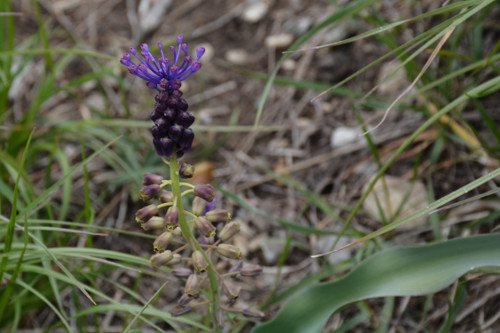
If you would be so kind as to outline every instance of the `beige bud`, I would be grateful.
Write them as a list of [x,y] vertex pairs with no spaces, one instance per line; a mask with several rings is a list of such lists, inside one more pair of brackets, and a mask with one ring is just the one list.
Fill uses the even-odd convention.
[[207,261],[205,259],[201,251],[194,251],[192,255],[192,259],[193,265],[195,269],[198,273],[205,273],[207,269],[208,265]]
[[218,254],[219,254],[224,257],[231,259],[239,259],[241,256],[241,250],[237,247],[233,245],[227,244],[221,244],[219,245],[218,245],[216,250]]
[[141,226],[145,231],[153,230],[156,229],[160,229],[164,228],[164,219],[160,217],[156,216],[152,216],[146,223],[142,223]]
[[225,242],[230,239],[236,234],[240,231],[240,225],[238,222],[234,221],[225,225],[223,229],[221,231],[219,235],[219,239],[223,242]]
[[191,274],[188,278],[186,282],[185,289],[184,291],[189,297],[194,298],[198,297],[199,293],[199,286],[200,280],[197,274]]
[[170,231],[166,231],[159,235],[155,240],[153,244],[155,253],[156,252],[164,252],[172,240],[173,236],[173,235]]
[[171,260],[172,260],[173,256],[172,251],[168,250],[154,255],[150,258],[150,265],[153,267],[158,267],[162,266],[166,264]]

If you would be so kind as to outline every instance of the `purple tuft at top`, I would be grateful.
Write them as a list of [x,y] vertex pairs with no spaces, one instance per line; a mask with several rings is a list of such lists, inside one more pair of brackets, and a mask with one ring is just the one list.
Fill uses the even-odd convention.
[[[122,57],[120,61],[123,65],[127,66],[130,73],[141,78],[146,81],[146,85],[150,88],[160,91],[170,88],[175,90],[179,86],[179,82],[186,79],[201,68],[201,64],[199,61],[206,50],[202,47],[196,48],[196,60],[193,60],[188,54],[187,44],[183,43],[183,35],[177,36],[178,44],[177,50],[174,46],[169,47],[173,54],[173,62],[165,57],[162,44],[158,43],[161,55],[161,58],[155,59],[151,53],[147,44],[141,44],[140,56],[134,48],[130,48],[130,51]],[[138,65],[133,61],[131,54],[138,60]],[[184,55],[181,60],[181,51]],[[183,63],[179,64],[180,60]]]

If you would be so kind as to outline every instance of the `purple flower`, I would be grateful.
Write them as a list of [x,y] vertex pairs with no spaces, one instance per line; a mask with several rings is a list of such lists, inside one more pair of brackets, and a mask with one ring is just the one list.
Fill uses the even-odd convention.
[[[187,101],[182,98],[181,82],[196,72],[201,68],[200,60],[206,50],[202,47],[196,48],[196,61],[189,56],[187,46],[183,41],[183,36],[178,36],[178,47],[171,46],[170,49],[173,54],[173,60],[165,58],[162,43],[158,44],[161,54],[161,58],[155,59],[151,53],[147,44],[142,44],[140,54],[133,48],[121,58],[120,62],[128,67],[130,73],[145,80],[148,87],[158,91],[155,100],[154,109],[149,116],[154,123],[152,127],[153,143],[158,155],[168,157],[172,156],[175,152],[178,158],[190,151],[194,137],[193,131],[189,128],[195,120],[194,116],[187,111],[188,107]],[[132,61],[132,56],[136,58]]]
[[[187,44],[183,43],[183,35],[177,36],[178,44],[177,50],[174,46],[169,47],[173,54],[173,60],[165,58],[162,43],[157,43],[162,57],[155,59],[151,53],[147,44],[142,44],[140,55],[134,48],[130,48],[128,53],[123,56],[120,61],[123,65],[127,66],[130,73],[141,78],[146,81],[146,85],[150,88],[160,91],[165,90],[176,90],[180,88],[180,82],[186,79],[201,68],[201,64],[199,61],[206,50],[202,47],[196,48],[196,60],[193,60],[188,54]],[[133,61],[132,56],[136,57]],[[183,57],[180,56],[183,52]],[[179,64],[180,60],[183,63]]]

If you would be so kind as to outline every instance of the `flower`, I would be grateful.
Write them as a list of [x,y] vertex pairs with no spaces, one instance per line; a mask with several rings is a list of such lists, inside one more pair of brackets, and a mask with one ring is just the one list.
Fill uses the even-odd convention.
[[[155,59],[150,51],[148,44],[145,43],[140,46],[141,51],[140,56],[134,48],[130,48],[128,53],[123,56],[120,61],[123,65],[127,66],[130,73],[145,80],[148,87],[160,91],[170,88],[176,90],[181,81],[186,79],[201,68],[201,64],[199,61],[205,52],[205,48],[201,47],[196,49],[196,60],[193,60],[188,54],[188,49],[187,44],[183,43],[183,35],[177,36],[178,44],[177,51],[174,46],[169,47],[174,57],[173,62],[165,57],[162,43],[157,43],[162,57]],[[178,65],[181,55],[181,50],[184,54],[181,65]],[[132,55],[136,58],[139,63],[133,62]]]
[[[145,80],[148,87],[158,91],[155,100],[154,110],[149,115],[154,124],[152,127],[153,143],[158,155],[168,158],[175,154],[179,157],[190,151],[194,138],[194,132],[189,127],[193,124],[195,117],[187,111],[188,105],[186,100],[182,99],[181,82],[200,70],[201,66],[200,60],[206,50],[202,47],[196,48],[196,60],[189,56],[187,44],[183,43],[184,37],[181,35],[177,37],[178,47],[171,46],[170,49],[173,54],[173,60],[166,59],[162,44],[158,43],[161,57],[157,59],[152,55],[147,44],[142,44],[140,55],[133,47],[121,58],[120,62],[127,67],[130,73]],[[182,52],[184,56],[180,57]],[[132,56],[137,58],[133,60]]]

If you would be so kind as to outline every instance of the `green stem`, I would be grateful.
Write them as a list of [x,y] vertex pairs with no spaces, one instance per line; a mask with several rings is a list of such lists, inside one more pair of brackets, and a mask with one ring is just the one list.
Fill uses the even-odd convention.
[[210,293],[212,297],[212,305],[211,303],[212,311],[212,320],[214,331],[218,331],[216,316],[216,311],[220,306],[220,293],[217,272],[215,266],[198,242],[191,231],[187,222],[182,202],[181,189],[178,172],[179,168],[176,154],[173,154],[170,164],[170,178],[172,190],[175,198],[176,198],[175,203],[179,211],[179,226],[183,235],[193,251],[197,250],[200,251],[209,265],[209,269],[206,271],[209,279]]

